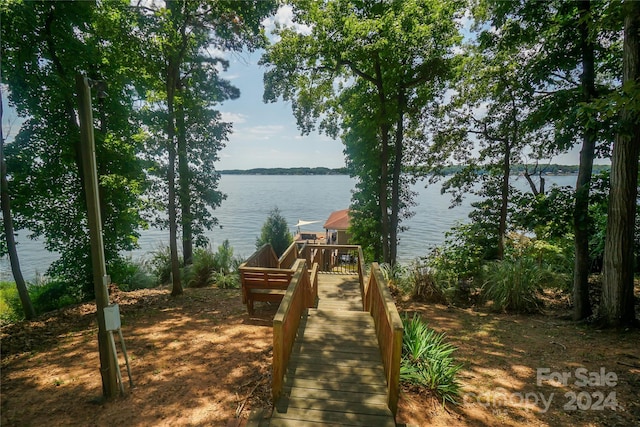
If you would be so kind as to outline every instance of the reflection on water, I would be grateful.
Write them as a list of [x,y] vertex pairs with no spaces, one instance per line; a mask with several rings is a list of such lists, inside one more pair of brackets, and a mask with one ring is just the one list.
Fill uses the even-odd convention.
[[[313,221],[317,220],[321,223],[304,226],[302,231],[322,231],[322,225],[332,211],[348,208],[355,181],[347,176],[277,176],[223,175],[220,184],[220,190],[227,194],[227,198],[215,213],[221,227],[207,233],[214,249],[226,239],[230,241],[236,255],[247,257],[255,250],[255,242],[271,209],[277,206],[294,233],[294,225],[300,220]],[[436,184],[424,189],[424,183],[419,183],[413,188],[418,193],[414,216],[402,224],[410,228],[400,235],[398,258],[403,263],[428,253],[433,246],[443,242],[445,232],[458,221],[466,221],[471,208],[472,199],[467,198],[462,205],[449,210],[450,196],[440,194],[440,185]],[[18,231],[18,250],[23,273],[28,280],[32,280],[38,273],[42,274],[57,256],[46,251],[40,241],[28,240],[26,230]],[[142,231],[138,249],[127,254],[137,258],[159,246],[168,244],[168,230],[149,229]],[[575,176],[547,177],[547,186],[556,183],[560,185],[575,185]],[[5,257],[0,262],[0,280],[12,280],[8,261]],[[526,189],[526,182],[521,178],[514,183],[518,188]]]

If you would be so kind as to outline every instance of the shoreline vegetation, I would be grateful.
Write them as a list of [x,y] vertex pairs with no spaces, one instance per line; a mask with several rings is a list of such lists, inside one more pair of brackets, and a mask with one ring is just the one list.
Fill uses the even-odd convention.
[[[348,171],[346,167],[338,168],[316,167],[301,167],[283,168],[279,167],[276,168],[229,169],[218,171],[223,175],[349,175]],[[570,165],[552,164],[540,166],[533,172],[531,165],[517,164],[511,167],[511,175],[519,175],[528,170],[531,175],[574,175],[578,173],[579,165]],[[462,165],[453,165],[442,168],[438,174],[448,176],[459,172],[466,166]],[[593,173],[596,174],[610,169],[610,165],[593,165]]]

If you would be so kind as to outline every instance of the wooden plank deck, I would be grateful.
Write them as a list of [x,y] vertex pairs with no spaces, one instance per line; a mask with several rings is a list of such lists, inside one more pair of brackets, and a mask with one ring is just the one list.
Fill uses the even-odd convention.
[[320,274],[318,288],[318,309],[310,309],[307,315],[302,319],[286,375],[284,394],[277,403],[268,426],[311,426],[334,425],[363,426],[395,426],[394,418],[387,405],[386,381],[373,321],[370,315],[362,310],[362,302],[357,275]]

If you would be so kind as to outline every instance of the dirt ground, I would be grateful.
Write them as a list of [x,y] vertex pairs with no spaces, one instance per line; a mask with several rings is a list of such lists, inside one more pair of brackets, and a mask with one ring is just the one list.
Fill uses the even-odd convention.
[[[77,425],[82,426],[235,426],[243,424],[251,409],[270,406],[271,321],[276,309],[275,305],[258,304],[255,316],[248,316],[240,300],[239,290],[187,289],[182,297],[171,298],[167,289],[159,289],[122,292],[112,289],[112,300],[120,305],[124,337],[131,364],[134,387],[130,389],[121,352],[121,368],[126,384],[126,396],[102,404],[94,305],[84,304],[49,314],[34,321],[1,327],[1,426]],[[464,392],[459,405],[444,407],[430,395],[408,388],[403,388],[397,420],[403,424],[426,426],[623,426],[640,425],[640,331],[601,331],[565,320],[556,313],[532,316],[505,315],[431,304],[404,302],[399,307],[403,311],[420,313],[435,330],[444,332],[458,349],[454,355],[463,366],[460,377]]]

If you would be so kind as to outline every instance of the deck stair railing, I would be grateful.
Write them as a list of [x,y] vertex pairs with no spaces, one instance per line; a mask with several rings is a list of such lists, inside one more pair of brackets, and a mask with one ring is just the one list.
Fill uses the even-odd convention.
[[270,268],[278,268],[279,264],[279,260],[275,252],[270,244],[267,243],[262,246],[247,259],[241,266],[251,267]]
[[314,263],[318,263],[321,272],[340,274],[360,274],[360,269],[359,265],[362,259],[362,252],[359,246],[355,245],[328,245],[320,244],[316,245],[310,244],[306,244],[299,252],[299,256],[306,259],[309,264]]
[[284,297],[273,320],[273,362],[272,385],[272,397],[275,402],[282,393],[284,384],[284,377],[301,319],[304,311],[316,305],[318,290],[318,265],[314,264],[310,273],[305,259],[299,259],[294,264],[295,272]]
[[288,247],[278,260],[278,268],[282,268],[287,269],[292,267],[298,257],[298,249],[295,242]]
[[272,395],[274,402],[283,394],[285,374],[301,321],[307,309],[316,306],[318,298],[318,272],[357,275],[363,302],[363,311],[369,312],[372,316],[383,363],[387,386],[387,404],[394,416],[397,412],[399,392],[399,379],[403,329],[402,322],[385,280],[377,263],[372,264],[367,278],[361,247],[353,245],[320,245],[306,244],[299,248],[294,242],[278,260],[270,245],[265,245],[252,255],[242,267],[251,270],[257,269],[284,270],[292,272],[292,277],[273,321],[273,362]]
[[377,337],[381,352],[387,383],[388,405],[394,416],[397,412],[399,393],[400,363],[401,359],[403,328],[402,322],[385,280],[377,263],[372,263],[368,283],[364,295],[364,301],[365,311],[369,312],[374,320]]

